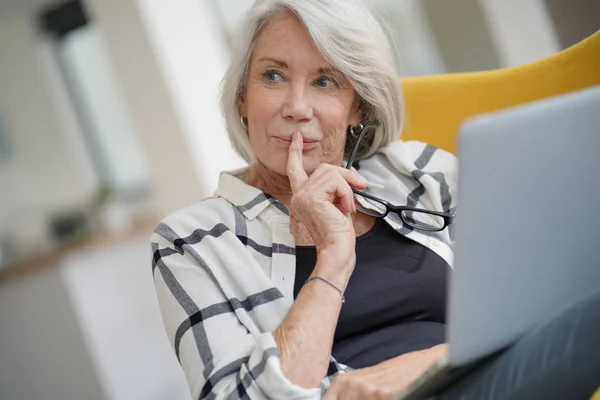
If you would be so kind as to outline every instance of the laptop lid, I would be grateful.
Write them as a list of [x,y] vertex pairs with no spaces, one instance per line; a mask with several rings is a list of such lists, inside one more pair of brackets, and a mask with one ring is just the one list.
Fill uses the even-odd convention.
[[455,229],[455,269],[451,278],[448,309],[449,362],[453,366],[461,366],[507,346],[540,320],[572,304],[600,284],[600,86],[474,118],[462,126],[459,138],[460,177],[459,188],[459,209]]

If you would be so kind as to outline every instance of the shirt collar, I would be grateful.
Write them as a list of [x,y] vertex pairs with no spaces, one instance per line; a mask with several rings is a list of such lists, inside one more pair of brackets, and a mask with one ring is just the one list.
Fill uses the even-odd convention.
[[[244,182],[243,177],[248,171],[248,167],[235,171],[221,173],[217,190],[215,192],[215,196],[223,198],[238,208],[241,213],[249,220],[253,220],[272,205],[281,213],[288,217],[290,214],[286,206],[270,195]],[[367,190],[375,188],[381,189],[383,186],[367,180],[352,166],[352,170],[358,174],[367,184]]]
[[269,208],[269,206],[273,206],[282,213],[289,216],[289,211],[286,206],[273,197],[262,191],[244,182],[241,178],[247,171],[247,167],[238,171],[221,173],[217,190],[216,189],[215,196],[223,198],[235,206],[248,220],[252,220]]

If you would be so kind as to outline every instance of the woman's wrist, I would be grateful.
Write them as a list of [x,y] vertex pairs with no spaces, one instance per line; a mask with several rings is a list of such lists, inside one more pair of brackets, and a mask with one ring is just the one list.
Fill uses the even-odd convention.
[[350,248],[346,248],[345,246],[336,247],[321,248],[317,248],[317,266],[330,270],[350,275],[354,268],[356,260],[355,249],[354,247]]
[[323,284],[325,284],[334,290],[339,293],[341,300],[342,303],[345,303],[345,298],[344,291],[338,287],[338,286],[327,279],[320,276],[311,276],[305,283],[305,285],[310,283],[319,281]]
[[328,281],[344,292],[354,267],[354,260],[347,261],[331,260],[330,258],[317,256],[317,262],[313,271],[309,278],[319,277]]

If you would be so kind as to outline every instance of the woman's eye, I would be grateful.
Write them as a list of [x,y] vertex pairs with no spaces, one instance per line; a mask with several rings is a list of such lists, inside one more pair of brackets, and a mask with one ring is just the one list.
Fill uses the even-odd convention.
[[339,87],[338,83],[334,78],[330,77],[322,77],[318,79],[317,78],[316,84],[318,87],[323,88],[328,88]]
[[271,83],[279,82],[283,80],[283,78],[281,74],[277,71],[273,70],[268,70],[263,73],[263,79],[268,82]]

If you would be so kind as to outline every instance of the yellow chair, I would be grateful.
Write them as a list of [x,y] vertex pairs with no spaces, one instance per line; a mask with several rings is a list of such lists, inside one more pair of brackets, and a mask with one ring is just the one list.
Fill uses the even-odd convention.
[[401,84],[406,106],[405,124],[401,136],[403,140],[419,140],[454,153],[456,149],[456,136],[459,125],[467,118],[481,113],[488,112],[600,84],[600,31],[581,42],[545,59],[517,67],[473,73],[460,73],[402,79]]

